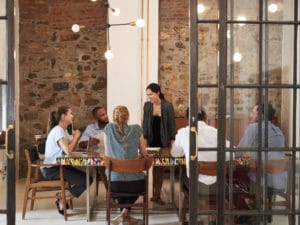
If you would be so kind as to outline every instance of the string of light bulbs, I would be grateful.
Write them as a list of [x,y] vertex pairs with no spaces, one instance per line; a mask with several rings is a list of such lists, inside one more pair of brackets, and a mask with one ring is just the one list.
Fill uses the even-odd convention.
[[[109,13],[110,13],[114,16],[119,16],[121,12],[119,8],[111,8],[108,0],[103,0],[104,4],[104,5],[107,9],[107,24],[106,28],[107,32],[107,46],[106,50],[104,54],[104,57],[108,60],[112,59],[114,55],[111,47],[110,40],[109,32],[111,27],[128,25],[131,26],[135,26],[139,28],[140,28],[144,27],[145,23],[146,22],[142,19],[141,18],[131,22],[122,23],[110,24],[109,21]],[[81,28],[82,29],[86,27],[83,25],[73,24],[71,28],[74,33],[80,32]],[[99,0],[91,0],[91,2],[95,2]]]

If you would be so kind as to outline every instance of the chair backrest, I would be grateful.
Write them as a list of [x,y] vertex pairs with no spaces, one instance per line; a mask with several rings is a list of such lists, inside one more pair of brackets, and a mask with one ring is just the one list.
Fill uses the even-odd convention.
[[[215,161],[198,161],[198,174],[201,174],[209,176],[217,176],[217,162]],[[229,161],[226,161],[226,170],[228,169],[229,165]]]
[[153,157],[142,158],[136,159],[121,159],[104,156],[104,164],[106,168],[112,171],[117,172],[129,173],[134,172],[138,172],[147,171],[151,166],[153,162]]
[[199,161],[198,164],[198,174],[201,174],[211,176],[216,176],[217,174],[217,162],[215,161]]
[[[280,159],[269,159],[267,162],[267,172],[271,174],[276,173],[281,173],[286,172],[288,171],[289,163],[289,159],[287,158],[284,158]],[[258,161],[255,159],[251,159],[250,162],[251,171],[256,171],[257,169]],[[264,161],[262,161],[261,164],[261,168],[262,172],[263,172],[265,168]]]

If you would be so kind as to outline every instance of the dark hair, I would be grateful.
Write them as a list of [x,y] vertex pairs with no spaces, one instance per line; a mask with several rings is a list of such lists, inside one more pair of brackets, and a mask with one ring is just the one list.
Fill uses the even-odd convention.
[[58,125],[62,115],[67,113],[68,112],[70,108],[66,106],[63,106],[59,107],[56,111],[52,111],[49,116],[49,127],[48,131],[49,131],[54,127],[57,125]]
[[[274,119],[275,114],[275,110],[270,102],[269,104],[268,102],[267,110],[267,114],[266,116],[264,112],[265,108],[265,106],[266,105],[262,104],[261,108],[262,114],[266,117],[267,115],[267,119],[271,121]],[[257,111],[259,112],[260,106],[258,105]]]
[[104,109],[104,107],[96,106],[98,107],[96,107],[92,110],[92,114],[94,118],[95,117],[98,110],[100,109]]
[[[198,121],[205,121],[207,119],[207,115],[204,109],[202,109],[197,113]],[[189,108],[187,108],[186,111],[186,117],[189,118]]]
[[207,115],[205,111],[203,110],[205,109],[202,109],[198,112],[197,116],[198,114],[198,121],[205,121],[207,119]]
[[159,93],[159,98],[164,100],[164,96],[162,92],[161,91],[161,87],[159,85],[155,83],[152,83],[147,86],[146,90],[149,89],[153,92],[155,93]]

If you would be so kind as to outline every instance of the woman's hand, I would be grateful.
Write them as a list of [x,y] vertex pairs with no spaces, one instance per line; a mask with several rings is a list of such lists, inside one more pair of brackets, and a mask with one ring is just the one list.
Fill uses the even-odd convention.
[[72,135],[73,133],[73,138],[78,139],[80,137],[81,133],[78,129],[77,130],[73,130]]

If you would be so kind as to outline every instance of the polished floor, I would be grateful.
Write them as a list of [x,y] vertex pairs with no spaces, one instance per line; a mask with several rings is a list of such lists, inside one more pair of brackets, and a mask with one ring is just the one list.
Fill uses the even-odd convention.
[[[37,200],[33,211],[29,210],[29,204],[28,204],[25,221],[21,219],[21,212],[23,204],[23,198],[25,183],[25,179],[21,179],[17,181],[16,190],[16,195],[17,199],[16,204],[16,225],[36,225],[41,224],[45,225],[64,224],[76,225],[79,224],[91,224],[106,225],[105,216],[106,215],[105,208],[105,192],[104,185],[100,182],[100,193],[96,200],[96,209],[91,218],[91,221],[87,222],[86,211],[86,192],[79,198],[74,200],[74,210],[68,210],[68,221],[64,221],[64,218],[58,213],[53,199]],[[149,205],[150,209],[149,214],[149,225],[177,225],[181,224],[179,220],[177,207],[172,204],[167,204],[163,206],[153,203],[150,200]],[[0,179],[0,208],[4,208],[4,204],[6,200],[5,192],[6,192],[5,180]],[[268,225],[283,225],[288,224],[287,216],[273,216],[273,223],[268,223]],[[163,199],[168,202],[170,198],[169,193],[170,184],[168,179],[165,179],[162,194]],[[175,183],[175,202],[178,202],[178,187],[179,189],[178,180]],[[6,218],[4,215],[0,215],[0,225],[6,225]],[[140,212],[133,212],[133,217],[141,217]],[[115,215],[118,211],[114,211]],[[224,222],[224,225],[229,223]],[[151,187],[150,192],[151,194]]]
[[[107,224],[105,218],[106,215],[105,208],[106,201],[105,200],[104,186],[101,181],[99,186],[100,193],[96,200],[95,211],[92,215],[91,221],[87,222],[86,211],[86,193],[73,201],[74,206],[74,210],[68,210],[68,222],[64,221],[63,215],[58,214],[54,201],[53,199],[37,200],[33,211],[30,210],[28,205],[25,220],[21,220],[21,214],[23,203],[23,198],[25,183],[25,179],[21,179],[17,181],[16,190],[16,195],[17,199],[16,204],[16,225],[34,225],[41,224],[45,225],[62,224],[67,223],[71,225],[82,224],[94,224],[103,225]],[[157,225],[161,224],[168,225],[178,225],[180,224],[176,208],[172,204],[167,204],[163,206],[150,202],[149,205],[150,209],[149,220],[149,224]],[[4,208],[5,197],[4,193],[5,187],[3,180],[0,183],[1,190],[0,197],[0,207]],[[168,179],[164,183],[162,197],[168,201],[169,197],[168,193],[169,185]],[[0,215],[0,225],[6,224],[6,218],[4,215]],[[133,216],[138,218],[141,217],[140,212],[133,211]],[[113,215],[117,215],[117,211],[115,211]]]

